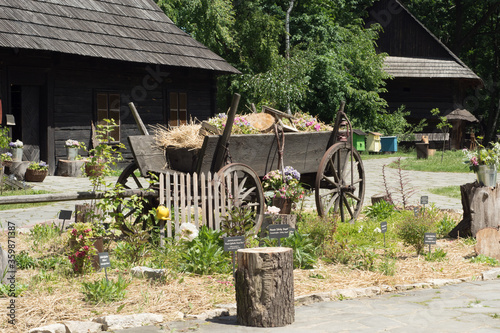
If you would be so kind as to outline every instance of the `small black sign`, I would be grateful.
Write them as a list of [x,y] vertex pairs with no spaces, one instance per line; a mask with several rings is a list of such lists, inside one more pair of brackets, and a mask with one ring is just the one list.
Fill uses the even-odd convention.
[[58,218],[62,220],[67,220],[71,219],[72,213],[72,211],[70,210],[61,210],[59,214],[59,216]]
[[436,233],[425,233],[424,238],[424,244],[436,244]]
[[224,240],[224,251],[236,251],[240,249],[244,249],[245,247],[245,237],[243,236],[237,236],[233,237],[225,237]]
[[98,253],[99,258],[99,262],[100,268],[106,268],[111,267],[111,265],[108,252],[101,252],[103,253]]
[[381,222],[380,227],[382,233],[386,233],[387,231],[387,222]]
[[290,228],[288,224],[274,224],[268,226],[269,236],[269,238],[286,238],[288,237],[290,232]]
[[428,204],[428,196],[421,196],[421,204],[425,205]]
[[419,208],[418,207],[414,207],[414,216],[417,217],[419,213]]

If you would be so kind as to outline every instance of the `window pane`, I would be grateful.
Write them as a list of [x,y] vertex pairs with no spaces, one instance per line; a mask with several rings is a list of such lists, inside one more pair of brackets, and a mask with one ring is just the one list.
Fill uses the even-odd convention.
[[179,109],[178,108],[178,97],[177,93],[170,93],[170,109],[171,111]]
[[187,94],[185,93],[179,93],[179,109],[183,110],[187,110]]
[[108,101],[107,94],[97,94],[97,109],[102,109],[107,110],[108,108]]
[[102,124],[104,123],[103,119],[108,118],[108,110],[106,109],[98,109],[97,112],[97,116],[98,124]]

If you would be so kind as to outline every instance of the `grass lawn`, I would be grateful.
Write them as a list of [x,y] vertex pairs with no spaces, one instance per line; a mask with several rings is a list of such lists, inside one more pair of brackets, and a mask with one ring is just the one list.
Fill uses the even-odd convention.
[[460,188],[459,186],[445,186],[447,187],[433,188],[429,189],[429,192],[433,193],[433,194],[445,196],[456,199],[461,199],[461,195]]
[[[416,152],[401,160],[401,169],[408,170],[434,172],[449,172],[466,173],[470,172],[468,166],[464,163],[465,159],[464,155],[462,151],[445,151],[442,158],[442,152],[436,150],[435,154],[427,159],[416,159]],[[390,167],[397,168],[396,163],[392,163]]]

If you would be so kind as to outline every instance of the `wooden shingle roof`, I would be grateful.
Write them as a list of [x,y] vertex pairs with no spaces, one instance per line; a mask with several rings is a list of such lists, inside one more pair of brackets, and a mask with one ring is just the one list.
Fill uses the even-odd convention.
[[481,80],[471,69],[455,60],[449,59],[437,59],[423,58],[403,57],[387,56],[384,61],[384,68],[387,73],[395,77],[420,78],[447,78],[468,79]]
[[85,56],[126,61],[213,70],[224,73],[240,73],[234,67],[177,27],[152,0],[0,0],[0,47],[54,51]]

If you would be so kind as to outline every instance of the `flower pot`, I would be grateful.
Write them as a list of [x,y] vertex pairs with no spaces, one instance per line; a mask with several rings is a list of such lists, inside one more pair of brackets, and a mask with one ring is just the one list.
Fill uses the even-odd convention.
[[25,175],[24,174],[25,181],[32,182],[43,182],[48,173],[48,170],[35,170],[27,169]]
[[103,175],[104,169],[104,165],[99,164],[95,165],[93,165],[85,164],[85,172],[88,177],[99,177]]
[[477,172],[477,177],[478,183],[482,186],[495,187],[497,182],[497,169],[495,165],[479,165]]
[[290,214],[291,212],[293,201],[289,198],[274,197],[272,200],[272,205],[276,207],[280,208],[280,214]]
[[2,166],[9,167],[13,166],[12,165],[12,161],[2,161]]
[[67,159],[70,161],[74,161],[78,155],[79,148],[69,147],[66,148],[67,154]]
[[12,148],[12,157],[13,161],[18,161],[16,162],[22,161],[23,153],[23,148]]

